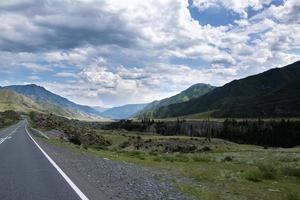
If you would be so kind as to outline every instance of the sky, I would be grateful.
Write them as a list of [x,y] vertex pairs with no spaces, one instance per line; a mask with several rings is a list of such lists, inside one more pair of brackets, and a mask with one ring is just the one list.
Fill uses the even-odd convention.
[[284,66],[300,59],[300,0],[294,0],[123,0],[0,0],[0,85],[25,84],[34,83],[42,86],[77,103],[94,106],[109,107],[132,103],[146,103],[173,95],[197,83],[206,83],[216,86],[220,86],[230,81],[261,72],[271,68]]

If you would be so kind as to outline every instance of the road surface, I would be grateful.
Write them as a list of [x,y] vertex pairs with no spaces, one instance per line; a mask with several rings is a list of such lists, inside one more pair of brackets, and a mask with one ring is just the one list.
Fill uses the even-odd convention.
[[87,199],[87,198],[65,173],[59,168],[47,154],[37,145],[26,129],[27,122],[24,120],[0,132],[0,200],[74,200]]

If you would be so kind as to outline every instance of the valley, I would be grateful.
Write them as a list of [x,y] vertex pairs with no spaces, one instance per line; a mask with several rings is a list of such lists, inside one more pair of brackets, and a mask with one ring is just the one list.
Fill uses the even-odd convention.
[[[117,199],[121,198],[134,199],[199,199],[203,200],[218,199],[272,199],[276,200],[286,199],[290,200],[299,199],[300,181],[300,160],[299,79],[299,61],[286,67],[270,70],[263,73],[228,83],[221,87],[215,87],[205,84],[196,84],[174,96],[146,104],[131,104],[112,108],[94,107],[79,105],[36,85],[17,85],[0,88],[0,128],[11,127],[21,120],[26,131],[27,121],[30,133],[43,148],[92,200],[100,195],[104,199]],[[24,132],[16,130],[9,142],[24,140]],[[4,128],[4,138],[8,139],[7,132]],[[30,145],[26,143],[23,148],[28,150]],[[2,140],[7,145],[8,141]]]
[[[52,139],[40,139],[49,145],[53,145],[79,155],[92,155],[122,163],[132,163],[155,171],[152,173],[161,173],[162,179],[188,196],[198,199],[292,199],[298,199],[300,164],[299,138],[293,139],[289,132],[280,132],[281,143],[271,143],[272,139],[265,135],[265,141],[270,142],[260,146],[249,145],[250,141],[237,143],[227,140],[216,138],[212,135],[202,135],[186,136],[174,131],[162,133],[157,133],[141,130],[142,122],[104,123],[71,121],[53,116],[32,115],[31,122],[33,127],[41,130]],[[284,142],[287,137],[296,142],[287,148],[278,147],[288,143]],[[238,137],[238,132],[228,129],[228,134],[233,133]],[[293,126],[299,124],[298,119],[290,122]],[[253,123],[263,123],[267,124],[271,121],[253,121]],[[282,120],[271,122],[281,126]],[[108,172],[118,176],[120,172]],[[252,137],[259,141],[258,135]],[[233,124],[246,123],[242,121]],[[257,133],[261,133],[261,130],[257,129]],[[298,134],[299,127],[295,130]],[[91,162],[89,167],[94,166]],[[54,129],[59,131],[53,132]]]
[[300,200],[300,0],[80,0],[0,0],[0,200]]
[[[92,141],[100,141],[97,143],[91,143],[85,142],[84,136],[81,137],[81,145],[70,142],[52,135],[52,131],[46,131],[47,127],[39,127],[51,138],[50,140],[42,139],[43,142],[47,143],[77,154],[87,156],[92,155],[111,160],[114,160],[123,165],[122,163],[133,163],[139,166],[143,166],[157,173],[162,173],[160,177],[187,195],[197,199],[294,199],[298,199],[299,182],[300,168],[299,169],[300,153],[299,146],[291,148],[266,147],[234,143],[225,140],[213,138],[181,136],[180,135],[164,136],[157,134],[136,131],[116,130],[109,130],[93,129],[94,138],[103,138],[100,140],[93,139]],[[120,172],[116,171],[110,172],[117,176]],[[89,169],[94,164],[90,163]]]

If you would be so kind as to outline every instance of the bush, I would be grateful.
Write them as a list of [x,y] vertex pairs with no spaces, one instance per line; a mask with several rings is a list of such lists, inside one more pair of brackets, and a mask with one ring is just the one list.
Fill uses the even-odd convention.
[[80,149],[87,150],[88,148],[85,144],[81,144],[80,147]]
[[154,150],[151,150],[149,153],[149,155],[156,156],[159,154]]
[[142,155],[141,154],[141,152],[139,151],[130,151],[125,153],[127,153],[127,155],[134,157]]
[[192,155],[192,160],[195,162],[208,162],[212,159],[208,156],[200,155],[202,156],[198,155],[194,155],[193,157]]
[[176,161],[181,162],[189,162],[189,158],[185,155],[181,154],[177,154],[179,155],[176,155]]
[[203,147],[200,151],[205,152],[211,151],[212,150],[208,147],[207,146]]
[[245,178],[250,181],[255,182],[261,182],[263,178],[263,176],[262,172],[258,169],[254,169],[249,171],[245,174]]
[[293,193],[289,193],[288,195],[287,193],[287,200],[299,200],[300,199],[300,195],[298,194]]
[[232,162],[233,161],[233,157],[231,156],[227,156],[223,158],[222,161],[225,162]]
[[159,157],[155,157],[154,156],[153,161],[160,162],[163,160]]
[[271,165],[270,164],[266,165],[262,164],[259,164],[258,167],[261,172],[262,172],[264,180],[265,179],[275,179],[277,175],[277,169]]
[[292,167],[285,167],[281,169],[281,173],[286,176],[292,176],[300,178],[300,168]]
[[174,162],[175,160],[176,159],[172,156],[164,155],[162,158],[166,161],[170,162]]

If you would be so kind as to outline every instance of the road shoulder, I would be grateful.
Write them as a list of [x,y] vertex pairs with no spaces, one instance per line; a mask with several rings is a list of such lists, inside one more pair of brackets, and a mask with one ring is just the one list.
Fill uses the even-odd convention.
[[92,199],[112,199],[192,199],[185,196],[170,184],[168,184],[164,181],[163,174],[154,171],[150,169],[129,163],[114,161],[104,158],[79,151],[75,151],[64,147],[47,142],[46,140],[39,137],[35,137],[38,143],[49,155],[68,175],[85,194]]

